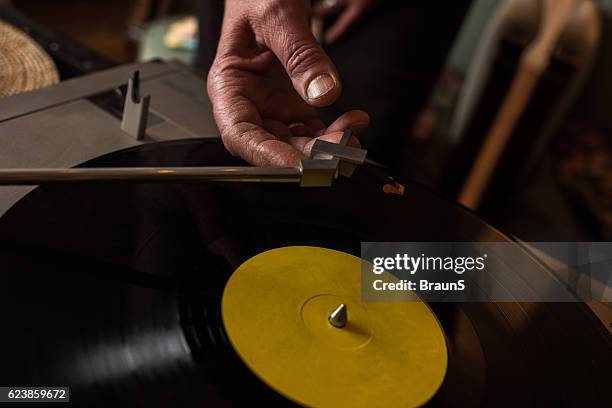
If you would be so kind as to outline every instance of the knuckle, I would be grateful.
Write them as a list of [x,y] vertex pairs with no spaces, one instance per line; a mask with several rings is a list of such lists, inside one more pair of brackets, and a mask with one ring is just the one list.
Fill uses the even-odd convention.
[[287,21],[287,6],[279,0],[274,0],[270,1],[261,1],[249,11],[249,20],[259,37],[261,37],[265,42],[269,42],[270,38],[276,34],[276,27],[282,26],[283,21]]
[[230,61],[231,57],[230,58],[222,57],[218,57],[214,62],[208,73],[208,80],[214,83],[219,80],[222,80],[224,76],[231,67],[232,65]]
[[216,95],[216,90],[219,83],[223,82],[223,78],[221,77],[219,72],[214,65],[209,71],[207,78],[206,84],[207,90],[208,95],[211,100],[212,101]]
[[213,103],[219,95],[222,95],[228,89],[235,85],[238,79],[234,68],[235,64],[232,57],[227,58],[217,58],[213,64],[207,76],[206,86],[209,97]]
[[207,85],[209,92],[213,89],[220,83],[226,81],[223,74],[225,70],[223,66],[219,61],[219,58],[213,64],[210,69],[207,76]]
[[304,41],[298,41],[288,44],[288,58],[286,62],[286,69],[290,76],[299,76],[306,73],[318,65],[322,62],[322,55],[312,41],[302,40]]
[[279,18],[282,14],[285,9],[283,6],[282,1],[276,0],[272,1],[268,1],[260,2],[255,10],[260,20],[267,21],[272,21]]
[[286,21],[295,15],[308,15],[310,11],[310,2],[307,0],[269,0],[265,1],[257,1],[257,5],[254,9],[255,17],[263,22],[271,23],[273,22]]

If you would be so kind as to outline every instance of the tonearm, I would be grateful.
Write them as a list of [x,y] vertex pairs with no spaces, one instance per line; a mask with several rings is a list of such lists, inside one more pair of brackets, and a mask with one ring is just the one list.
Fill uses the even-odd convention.
[[139,167],[105,168],[48,168],[0,169],[0,185],[34,185],[87,182],[156,183],[199,182],[235,182],[294,183],[306,187],[330,187],[338,176],[351,177],[357,165],[365,163],[367,151],[347,145],[352,133],[346,130],[339,144],[318,140],[314,145],[309,159],[302,160],[298,167],[251,167],[247,166],[229,167]]

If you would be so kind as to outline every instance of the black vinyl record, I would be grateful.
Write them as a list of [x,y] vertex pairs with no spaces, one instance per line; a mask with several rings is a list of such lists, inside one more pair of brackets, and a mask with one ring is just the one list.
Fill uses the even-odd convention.
[[[41,187],[30,193],[0,219],[0,264],[2,268],[0,315],[3,331],[0,341],[0,384],[8,386],[70,386],[71,405],[91,407],[125,403],[134,406],[291,406],[290,402],[260,382],[240,361],[226,338],[220,315],[220,300],[226,280],[241,263],[264,250],[293,245],[312,245],[340,250],[359,256],[361,241],[464,241],[511,242],[510,238],[465,209],[416,184],[405,181],[405,195],[383,193],[384,179],[363,167],[350,179],[341,179],[331,188],[302,188],[296,185],[242,184],[83,184]],[[449,366],[445,381],[430,406],[612,406],[609,390],[612,362],[612,337],[584,303],[506,303],[431,304],[444,329],[449,347]],[[219,141],[192,140],[146,145],[107,155],[87,163],[85,167],[198,166],[243,165],[239,160],[230,156]],[[546,268],[526,253],[517,265],[535,276],[548,275]],[[397,379],[398,393],[410,386]]]

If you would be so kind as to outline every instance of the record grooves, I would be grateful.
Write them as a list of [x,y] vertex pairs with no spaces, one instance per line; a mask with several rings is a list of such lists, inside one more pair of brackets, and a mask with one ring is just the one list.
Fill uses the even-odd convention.
[[[404,196],[383,193],[381,180],[359,170],[350,180],[341,180],[334,188],[305,190],[295,186],[263,185],[81,185],[39,188],[20,201],[0,221],[0,262],[8,277],[2,286],[2,320],[6,334],[1,341],[0,383],[71,385],[71,403],[76,406],[106,406],[116,403],[144,406],[249,406],[255,402],[266,406],[293,405],[250,373],[229,344],[220,316],[220,299],[226,281],[240,264],[257,254],[273,248],[302,245],[330,248],[359,256],[360,241],[511,241],[508,237],[464,209],[415,184],[407,182]],[[584,304],[471,303],[430,305],[444,328],[449,352],[449,365],[442,388],[430,402],[430,406],[575,406],[612,405],[609,389],[612,337]],[[232,165],[241,163],[226,153],[220,142],[195,140],[147,145],[104,156],[85,165],[104,167],[137,166]],[[533,274],[549,275],[545,268],[525,254],[524,264],[529,264]],[[397,379],[398,393],[410,386]]]

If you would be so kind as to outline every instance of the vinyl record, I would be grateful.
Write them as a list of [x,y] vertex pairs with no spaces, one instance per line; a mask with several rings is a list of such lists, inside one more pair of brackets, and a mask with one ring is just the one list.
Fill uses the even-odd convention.
[[[4,280],[0,290],[0,318],[5,333],[0,340],[0,384],[71,386],[71,404],[90,407],[121,403],[142,406],[288,406],[295,404],[263,383],[240,359],[228,340],[220,315],[222,290],[234,270],[254,256],[271,249],[294,246],[323,247],[359,256],[361,241],[490,241],[511,242],[510,238],[461,207],[416,184],[405,181],[403,195],[385,188],[386,180],[362,167],[349,179],[341,179],[331,188],[306,189],[293,185],[232,184],[138,185],[107,184],[42,187],[30,193],[0,219],[0,260]],[[603,406],[612,404],[609,391],[612,341],[608,332],[583,303],[506,303],[429,304],[444,329],[448,351],[448,367],[442,385],[429,406]],[[229,155],[218,141],[192,140],[140,146],[99,158],[86,163],[86,167],[236,165],[244,164]],[[527,254],[516,265],[534,276],[549,276],[546,269]],[[409,392],[410,384],[397,377],[396,393]]]

